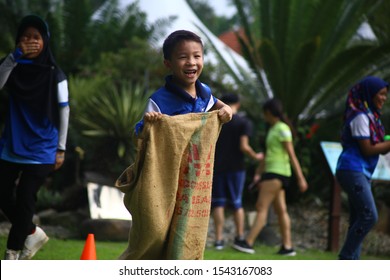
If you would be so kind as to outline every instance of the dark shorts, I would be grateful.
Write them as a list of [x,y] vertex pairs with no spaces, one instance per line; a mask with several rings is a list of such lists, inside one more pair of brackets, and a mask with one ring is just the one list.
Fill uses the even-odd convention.
[[288,189],[290,182],[290,177],[285,176],[274,173],[263,173],[261,177],[260,182],[270,180],[276,179],[280,180],[282,184],[282,188],[286,190],[287,189]]
[[241,171],[237,172],[214,173],[213,181],[212,194],[212,207],[221,207],[230,206],[234,209],[238,209],[242,207],[242,194],[244,186],[245,178],[245,171]]

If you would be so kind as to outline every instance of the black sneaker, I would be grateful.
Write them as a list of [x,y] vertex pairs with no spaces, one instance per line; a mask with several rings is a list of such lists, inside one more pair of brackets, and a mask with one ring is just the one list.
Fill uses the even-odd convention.
[[295,256],[296,254],[295,250],[293,248],[289,249],[287,249],[282,245],[280,249],[277,254],[287,256]]
[[224,240],[217,240],[216,242],[215,240],[214,247],[216,250],[220,250],[224,249]]
[[252,246],[249,245],[246,241],[247,240],[240,240],[236,238],[233,244],[233,248],[237,250],[245,253],[254,254],[255,252],[255,251]]
[[238,243],[246,240],[245,239],[245,238],[237,236],[234,238],[234,243]]

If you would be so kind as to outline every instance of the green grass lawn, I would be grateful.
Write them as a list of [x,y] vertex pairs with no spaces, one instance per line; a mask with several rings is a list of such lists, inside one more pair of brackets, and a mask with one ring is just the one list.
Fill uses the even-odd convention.
[[[286,257],[277,255],[276,252],[279,248],[260,245],[255,246],[256,253],[252,255],[239,252],[228,246],[226,246],[224,250],[218,251],[213,248],[207,248],[204,257],[205,260],[284,260],[288,259],[295,260],[333,260],[337,259],[337,254],[335,253],[316,250],[297,250],[297,255],[293,257]],[[38,260],[79,260],[83,250],[85,242],[84,240],[64,240],[51,238],[47,244],[35,255],[33,259]],[[111,242],[95,240],[97,259],[102,260],[115,260],[124,251],[127,246],[127,242]],[[1,256],[3,259],[3,253],[6,246],[6,237],[0,237]],[[361,259],[389,259],[389,256],[367,256],[363,255]]]

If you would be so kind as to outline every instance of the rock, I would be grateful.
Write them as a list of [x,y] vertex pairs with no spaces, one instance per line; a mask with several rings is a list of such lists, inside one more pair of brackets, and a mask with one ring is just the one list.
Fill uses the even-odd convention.
[[390,235],[390,209],[383,201],[379,201],[377,202],[378,216],[378,222],[375,227],[375,229],[379,232],[384,233]]
[[65,228],[71,232],[73,232],[71,236],[77,236],[81,237],[80,225],[84,220],[88,218],[88,214],[86,210],[81,209],[77,211],[72,211],[58,212],[53,209],[48,209],[37,214],[41,220],[39,224],[43,225],[47,225]]
[[61,204],[57,206],[57,210],[60,211],[74,211],[74,209],[85,208],[83,207],[88,207],[88,201],[87,188],[76,185],[69,187],[63,191],[62,195],[62,199]]
[[9,231],[11,227],[11,224],[7,221],[4,221],[0,222],[0,236],[8,236]]
[[257,239],[259,242],[268,246],[273,246],[282,244],[281,243],[281,239],[278,233],[278,227],[275,231],[275,228],[271,226],[265,226],[260,233]]
[[86,237],[90,233],[95,235],[96,240],[105,241],[127,241],[129,233],[131,226],[131,221],[127,220],[111,219],[87,219],[82,222],[81,229],[82,236]]

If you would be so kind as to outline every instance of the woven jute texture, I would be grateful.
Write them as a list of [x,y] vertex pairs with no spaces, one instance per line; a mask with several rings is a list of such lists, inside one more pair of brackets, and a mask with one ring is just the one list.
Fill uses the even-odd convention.
[[151,123],[146,122],[140,137],[137,156],[135,162],[124,171],[116,181],[116,185],[124,194],[124,204],[132,216],[132,225],[129,235],[129,242],[128,247],[119,258],[124,259],[203,259],[210,213],[211,193],[215,146],[221,127],[216,111],[209,113],[196,113],[174,116],[164,116],[161,120]]

